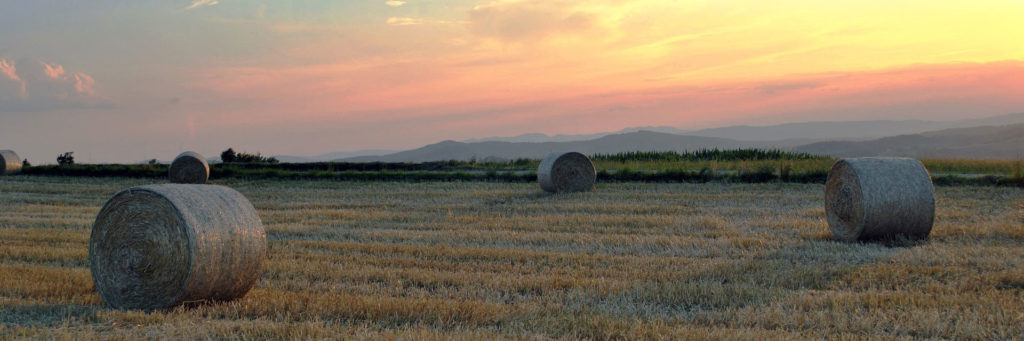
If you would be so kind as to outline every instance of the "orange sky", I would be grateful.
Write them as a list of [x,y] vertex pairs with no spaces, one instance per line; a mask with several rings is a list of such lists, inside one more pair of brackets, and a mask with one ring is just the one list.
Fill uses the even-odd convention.
[[[39,134],[10,125],[34,126],[54,122],[74,122],[76,128],[116,129],[90,122],[110,118],[133,139],[147,139],[136,148],[114,147],[118,142],[69,130],[66,142],[40,150],[41,155],[82,145],[105,152],[95,157],[98,161],[157,157],[187,148],[213,154],[229,146],[271,154],[302,155],[369,148],[408,148],[443,140],[529,133],[593,133],[635,126],[668,125],[686,129],[736,124],[763,124],[812,120],[893,119],[957,119],[1024,111],[1024,12],[1024,1],[637,1],[615,0],[579,1],[259,1],[203,0],[164,4],[127,5],[104,1],[89,5],[45,2],[11,5],[0,16],[0,41],[11,42],[0,50],[0,136],[12,136],[4,144],[22,143]],[[42,65],[63,68],[64,78],[48,77]],[[52,18],[56,24],[41,25],[33,16]]]
[[[685,86],[704,88],[757,82],[787,84],[807,78],[827,77],[837,74],[877,75],[879,79],[898,81],[899,73],[884,70],[924,69],[921,64],[961,70],[993,62],[1021,60],[1024,44],[1013,43],[1013,37],[1024,37],[1024,25],[1019,25],[1024,3],[1005,1],[912,1],[898,2],[742,1],[708,1],[666,5],[664,1],[497,1],[450,9],[445,17],[405,16],[399,5],[388,21],[408,24],[374,27],[371,39],[393,51],[342,61],[290,66],[229,66],[202,70],[194,85],[230,97],[281,98],[286,106],[296,102],[315,103],[305,115],[316,117],[358,116],[361,111],[410,109],[448,105],[479,105],[499,107],[524,103],[566,100],[603,93],[624,93]],[[291,48],[290,54],[324,56],[349,45],[350,37],[342,34]],[[292,30],[345,32],[333,24],[297,28],[293,23]],[[1014,64],[1000,64],[1013,70]],[[858,75],[859,82],[871,82]]]

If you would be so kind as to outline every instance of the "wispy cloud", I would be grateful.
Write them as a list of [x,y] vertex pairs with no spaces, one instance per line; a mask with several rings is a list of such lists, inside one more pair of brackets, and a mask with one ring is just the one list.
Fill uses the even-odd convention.
[[471,21],[459,20],[428,19],[421,18],[403,17],[389,17],[386,22],[388,25],[402,26],[426,24],[451,25],[464,25],[471,24]]
[[514,41],[536,40],[547,36],[559,34],[576,34],[589,30],[597,25],[597,16],[589,11],[576,8],[565,3],[539,0],[526,0],[522,1],[495,1],[473,7],[469,13],[473,25],[472,30],[478,34],[503,40]]
[[193,0],[193,2],[188,6],[183,9],[186,10],[190,10],[205,6],[211,6],[219,4],[219,0]]
[[418,25],[424,23],[424,21],[422,18],[400,17],[391,17],[387,19],[386,23],[390,25],[402,26],[413,25]]
[[285,33],[322,32],[328,30],[328,28],[311,24],[299,22],[280,22],[269,25],[269,29],[278,33]]
[[389,0],[384,3],[388,5],[388,6],[395,7],[399,7],[405,4],[407,2],[403,1],[393,0]]

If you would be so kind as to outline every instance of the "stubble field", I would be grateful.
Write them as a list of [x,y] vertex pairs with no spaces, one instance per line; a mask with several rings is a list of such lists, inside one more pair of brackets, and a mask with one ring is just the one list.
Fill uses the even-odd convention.
[[832,240],[823,214],[823,184],[721,184],[599,183],[592,193],[545,195],[536,184],[469,182],[416,183],[244,180],[216,181],[244,193],[258,210],[268,233],[268,258],[256,287],[241,300],[150,313],[107,309],[93,287],[87,261],[89,230],[103,202],[120,189],[153,182],[145,179],[15,176],[0,179],[0,339],[17,338],[364,338],[450,339],[513,338],[668,339],[838,337],[1011,339],[1024,337],[1024,189],[1009,187],[936,187],[936,224],[928,241],[911,245],[875,243],[848,244]]

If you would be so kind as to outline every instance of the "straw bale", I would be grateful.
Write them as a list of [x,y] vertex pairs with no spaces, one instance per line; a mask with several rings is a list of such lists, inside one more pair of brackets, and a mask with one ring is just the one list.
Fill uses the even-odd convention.
[[542,161],[538,168],[538,181],[542,189],[548,192],[554,193],[561,192],[578,192],[589,191],[594,185],[596,181],[596,172],[592,162],[583,154],[576,152],[569,152],[565,153],[555,153],[551,154]]
[[935,203],[933,185],[928,171],[919,161],[909,158],[847,158],[836,161],[829,172],[825,190],[825,209],[830,228],[835,238],[846,241],[881,239],[902,236],[912,239],[926,239],[933,226]]
[[10,150],[0,150],[0,175],[8,175],[20,173],[22,166],[22,161],[18,155],[14,151]]
[[154,310],[168,308],[189,302],[230,300],[241,297],[249,291],[260,275],[266,251],[266,239],[262,222],[250,202],[239,192],[224,186],[187,184],[162,184],[133,187],[115,194],[100,211],[91,232],[88,256],[94,284],[104,301],[113,308]]
[[177,156],[170,165],[169,170],[169,178],[172,183],[195,184],[205,184],[209,177],[209,165],[203,156],[195,152],[187,151]]

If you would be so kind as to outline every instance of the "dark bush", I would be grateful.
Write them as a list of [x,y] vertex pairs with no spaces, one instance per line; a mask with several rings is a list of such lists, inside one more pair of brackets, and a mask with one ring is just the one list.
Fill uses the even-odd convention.
[[58,165],[63,166],[67,166],[72,165],[75,163],[73,155],[73,151],[69,151],[62,154],[58,155],[57,160]]

